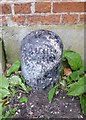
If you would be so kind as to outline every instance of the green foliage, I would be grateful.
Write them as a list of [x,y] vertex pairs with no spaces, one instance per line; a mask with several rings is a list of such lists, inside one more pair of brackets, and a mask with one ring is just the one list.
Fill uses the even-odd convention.
[[81,95],[80,98],[80,102],[83,114],[85,114],[86,116],[86,96],[85,95]]
[[9,85],[9,82],[7,78],[1,75],[0,76],[0,88],[4,89],[2,88],[8,89]]
[[83,77],[78,79],[78,81],[73,83],[68,86],[68,95],[75,96],[79,96],[86,92],[86,77],[85,76]]
[[74,71],[71,75],[66,78],[67,80],[67,82],[71,82],[76,81],[81,77],[84,75],[85,71],[86,71],[84,67],[81,67],[80,70]]
[[23,96],[20,100],[20,103],[27,103],[28,101],[27,97]]
[[[18,71],[21,66],[20,61],[16,61],[10,68],[7,73],[6,78],[4,75],[0,75],[0,120],[3,118],[3,119],[5,118],[12,117],[15,113],[17,110],[17,108],[9,108],[8,111],[5,110],[6,104],[10,102],[8,101],[14,96],[17,91],[18,93],[18,90],[22,90],[26,92],[26,93],[30,93],[29,92],[31,89],[31,87],[27,87],[24,80],[23,76],[20,74],[16,75],[12,75],[12,73],[18,72]],[[27,101],[24,97],[21,101],[25,102]]]
[[48,93],[48,99],[51,104],[53,98],[57,91],[58,90],[59,84],[56,84],[58,85],[54,85],[56,86],[52,88]]
[[17,108],[9,108],[9,110],[4,113],[2,113],[2,120],[6,120],[13,117],[17,111]]
[[68,61],[68,63],[70,66],[72,70],[77,70],[81,68],[82,66],[82,60],[81,56],[77,53],[73,51],[69,50],[65,50],[63,55],[63,59]]
[[19,60],[17,60],[11,67],[8,71],[6,76],[9,76],[13,73],[17,72],[19,69],[21,65],[21,64]]
[[80,97],[80,102],[83,114],[86,114],[86,107],[83,106],[86,106],[86,96],[82,96],[85,94],[86,94],[86,75],[85,77],[86,67],[82,65],[84,64],[83,63],[80,55],[77,53],[73,51],[67,51],[67,49],[64,53],[63,58],[69,61],[68,62],[68,63],[73,71],[73,73],[69,75],[66,79],[67,83],[66,81],[66,87],[67,85],[66,89],[68,93],[66,93],[70,96],[76,96]]
[[0,103],[0,120],[1,120],[2,116],[2,103]]
[[23,89],[27,94],[29,92],[26,86],[22,81],[20,77],[15,75],[16,76],[13,76],[9,78],[9,82],[11,86],[20,86],[22,90]]
[[10,95],[9,89],[8,88],[9,86],[9,82],[7,78],[1,75],[0,76],[0,99],[2,99]]
[[[83,114],[85,114],[86,116],[86,78],[85,71],[86,73],[86,68],[83,64],[81,57],[79,54],[73,51],[69,50],[65,50],[63,54],[63,63],[64,61],[66,65],[70,66],[70,67],[72,71],[72,72],[68,77],[64,78],[63,75],[63,71],[64,67],[63,66],[63,70],[61,67],[61,70],[62,72],[60,72],[61,74],[62,79],[61,79],[59,87],[60,85],[64,87],[64,90],[66,90],[68,95],[71,96],[76,96],[80,97],[80,102]],[[54,96],[57,91],[58,90],[56,86],[50,90],[48,94],[49,103],[50,102],[51,102]],[[64,64],[62,65],[64,66]]]

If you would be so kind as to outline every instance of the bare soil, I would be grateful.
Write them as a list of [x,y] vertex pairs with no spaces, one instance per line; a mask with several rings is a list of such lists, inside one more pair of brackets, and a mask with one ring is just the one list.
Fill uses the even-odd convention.
[[[83,118],[86,119],[86,116],[82,116],[84,115],[82,114],[80,105],[79,98],[77,97],[71,97],[67,96],[65,92],[62,90],[60,90],[59,94],[56,95],[53,100],[52,103],[49,103],[48,98],[47,91],[31,91],[31,93],[27,94],[20,92],[10,101],[10,106],[14,108],[18,107],[17,108],[18,110],[15,115],[15,118],[30,118],[28,119],[35,118],[81,118],[79,119]],[[28,98],[28,102],[26,103],[20,103],[19,101],[22,96],[26,96]]]

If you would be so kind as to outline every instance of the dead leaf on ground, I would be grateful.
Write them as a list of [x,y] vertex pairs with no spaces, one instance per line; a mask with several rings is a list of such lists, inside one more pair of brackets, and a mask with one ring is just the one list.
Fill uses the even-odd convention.
[[72,72],[73,71],[69,68],[66,68],[65,66],[64,70],[64,74],[65,76],[69,76]]

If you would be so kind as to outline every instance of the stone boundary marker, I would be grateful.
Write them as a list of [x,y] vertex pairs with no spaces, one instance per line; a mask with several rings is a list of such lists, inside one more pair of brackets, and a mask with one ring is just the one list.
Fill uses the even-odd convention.
[[26,79],[26,83],[31,86],[35,89],[44,89],[48,87],[53,87],[53,85],[59,81],[60,73],[60,69],[62,62],[63,45],[61,40],[59,36],[53,32],[52,31],[44,30],[35,30],[37,31],[33,31],[26,36],[22,41],[21,48],[21,63],[22,73],[25,79]]

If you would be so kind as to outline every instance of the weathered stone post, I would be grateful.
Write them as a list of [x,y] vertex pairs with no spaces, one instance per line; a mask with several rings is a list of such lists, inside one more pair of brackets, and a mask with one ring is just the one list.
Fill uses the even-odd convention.
[[22,74],[26,80],[26,83],[31,86],[32,86],[33,89],[43,89],[53,85],[54,83],[58,82],[59,78],[60,67],[62,58],[63,45],[61,40],[59,36],[53,32],[46,30],[36,30],[38,31],[33,31],[29,34],[22,40],[21,49],[21,56],[22,70]]

